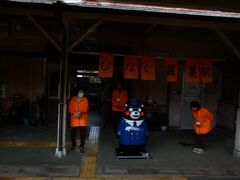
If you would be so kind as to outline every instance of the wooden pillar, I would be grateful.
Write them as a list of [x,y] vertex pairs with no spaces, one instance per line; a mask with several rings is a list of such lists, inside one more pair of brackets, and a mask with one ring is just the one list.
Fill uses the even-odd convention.
[[239,91],[238,100],[238,106],[236,120],[236,127],[235,140],[235,144],[234,148],[233,153],[234,156],[239,158],[240,156],[240,93]]
[[[68,56],[68,20],[64,18],[62,9],[60,9],[60,20],[61,25],[62,29],[61,45],[60,58],[60,94],[58,108],[58,120],[57,139],[57,145],[56,149],[55,154],[58,158],[63,158],[61,157],[66,156],[67,152],[65,144],[66,134],[66,115],[67,111],[66,96],[67,84]],[[60,2],[60,8],[62,4]]]

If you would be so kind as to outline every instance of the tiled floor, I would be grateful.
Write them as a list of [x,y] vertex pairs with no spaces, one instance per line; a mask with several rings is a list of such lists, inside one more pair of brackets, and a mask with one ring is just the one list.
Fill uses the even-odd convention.
[[[133,177],[128,178],[124,177],[105,177],[107,178],[101,177],[96,177],[96,164],[98,152],[98,142],[99,138],[100,128],[96,126],[92,126],[90,129],[89,138],[87,142],[86,151],[83,158],[81,167],[80,172],[80,177],[27,177],[0,177],[0,180],[109,180],[107,179],[116,180],[142,180],[140,179],[147,180],[186,180],[189,178],[181,177],[155,177],[151,178]],[[14,142],[0,141],[0,146],[25,146],[29,147],[33,146],[50,147],[55,147],[56,144],[51,142]]]

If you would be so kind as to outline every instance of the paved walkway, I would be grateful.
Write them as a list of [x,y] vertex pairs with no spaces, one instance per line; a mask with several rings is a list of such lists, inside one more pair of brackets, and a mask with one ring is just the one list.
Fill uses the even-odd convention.
[[[110,126],[100,128],[100,121],[96,119],[90,118],[97,124],[88,129],[89,135],[86,146],[86,154],[81,154],[78,152],[68,151],[66,158],[58,159],[54,155],[56,144],[56,128],[37,127],[34,129],[28,128],[23,130],[18,129],[6,129],[2,128],[0,131],[0,180],[77,180],[151,180],[215,180],[220,179],[225,180],[240,179],[240,160],[233,157],[232,152],[234,144],[234,136],[217,131],[212,134],[209,140],[207,152],[201,155],[194,154],[191,150],[193,146],[182,146],[181,143],[191,144],[193,141],[193,134],[188,131],[182,131],[176,130],[165,132],[155,131],[151,132],[147,141],[146,148],[152,157],[150,160],[140,159],[117,160],[115,153],[115,149],[118,145],[118,141]],[[69,141],[69,128],[66,135]],[[69,142],[66,146],[70,147]]]
[[[45,176],[39,177],[8,177],[0,176],[0,180],[109,180],[107,179],[116,180],[142,180],[140,179],[149,180],[187,180],[187,178],[183,177],[166,177],[162,176],[158,177],[127,177],[97,177],[96,174],[97,166],[98,150],[99,146],[98,145],[100,128],[98,127],[91,127],[89,135],[89,138],[87,142],[87,148],[81,163],[80,170],[80,176],[78,177],[43,177]],[[22,142],[16,142],[16,144],[13,143],[15,142],[6,142],[0,141],[0,146],[14,146],[14,145],[18,146],[22,145],[27,146],[31,146],[36,145],[36,142],[30,143],[29,141],[28,143]],[[45,141],[42,145],[46,147],[51,147],[55,145],[52,143],[47,144]],[[40,142],[37,142],[38,146],[42,146]]]
[[[224,134],[223,132],[216,130],[210,135],[208,144],[207,145],[207,149],[205,153],[200,155],[193,153],[191,144],[193,144],[194,138],[193,132],[191,131],[174,130],[163,133],[158,131],[150,132],[145,149],[150,153],[151,157],[149,160],[136,160],[132,159],[122,160],[118,160],[116,157],[114,148],[118,146],[118,142],[111,129],[110,130],[105,128],[101,134],[99,148],[97,164],[97,176],[112,176],[110,177],[118,176],[137,176],[139,173],[142,177],[165,176],[174,176],[197,177],[209,177],[240,178],[240,160],[234,157],[232,154],[234,143],[234,138]],[[188,144],[185,146],[181,145],[183,144]]]

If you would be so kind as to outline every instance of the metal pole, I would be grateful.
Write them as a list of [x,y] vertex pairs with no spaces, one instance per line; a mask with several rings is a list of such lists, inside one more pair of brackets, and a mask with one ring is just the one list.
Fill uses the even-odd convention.
[[[64,47],[62,51],[61,50],[60,65],[60,94],[58,108],[58,125],[57,142],[57,146],[55,154],[58,158],[61,158],[63,155],[63,143],[62,139],[63,133],[63,122],[65,121],[64,117],[64,111],[65,101],[64,97],[65,91],[64,85],[65,69],[65,55]],[[64,36],[66,35],[63,35],[63,42],[64,40]]]
[[66,113],[66,96],[67,76],[67,65],[68,61],[67,46],[67,31],[65,26],[64,25],[64,21],[63,23],[61,18],[62,28],[62,49],[60,55],[60,93],[58,113],[58,129],[57,146],[56,150],[55,155],[56,156],[60,158],[66,155],[65,141],[65,137]]
[[233,155],[238,158],[240,157],[240,93],[239,91],[238,98],[238,106],[237,110],[236,123],[236,127],[235,140],[235,144],[233,152]]
[[[64,138],[65,134],[64,130],[66,114],[66,79],[65,81],[66,76],[65,74],[67,73],[66,68],[67,59],[66,54],[66,48],[63,48],[62,53],[61,51],[61,56],[60,61],[61,59],[60,66],[60,95],[58,107],[58,128],[57,147],[55,155],[60,158],[66,155],[65,142]],[[65,33],[66,32],[62,33],[65,34]],[[64,40],[66,38],[62,39]],[[65,38],[65,35],[63,35],[64,36]]]

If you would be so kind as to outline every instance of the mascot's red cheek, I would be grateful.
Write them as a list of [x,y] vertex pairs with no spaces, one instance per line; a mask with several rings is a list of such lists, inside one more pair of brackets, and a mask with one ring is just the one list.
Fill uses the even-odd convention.
[[126,111],[125,114],[125,116],[128,116],[126,117],[130,116],[130,112],[128,111]]
[[144,112],[141,112],[141,116],[143,117],[144,116]]

